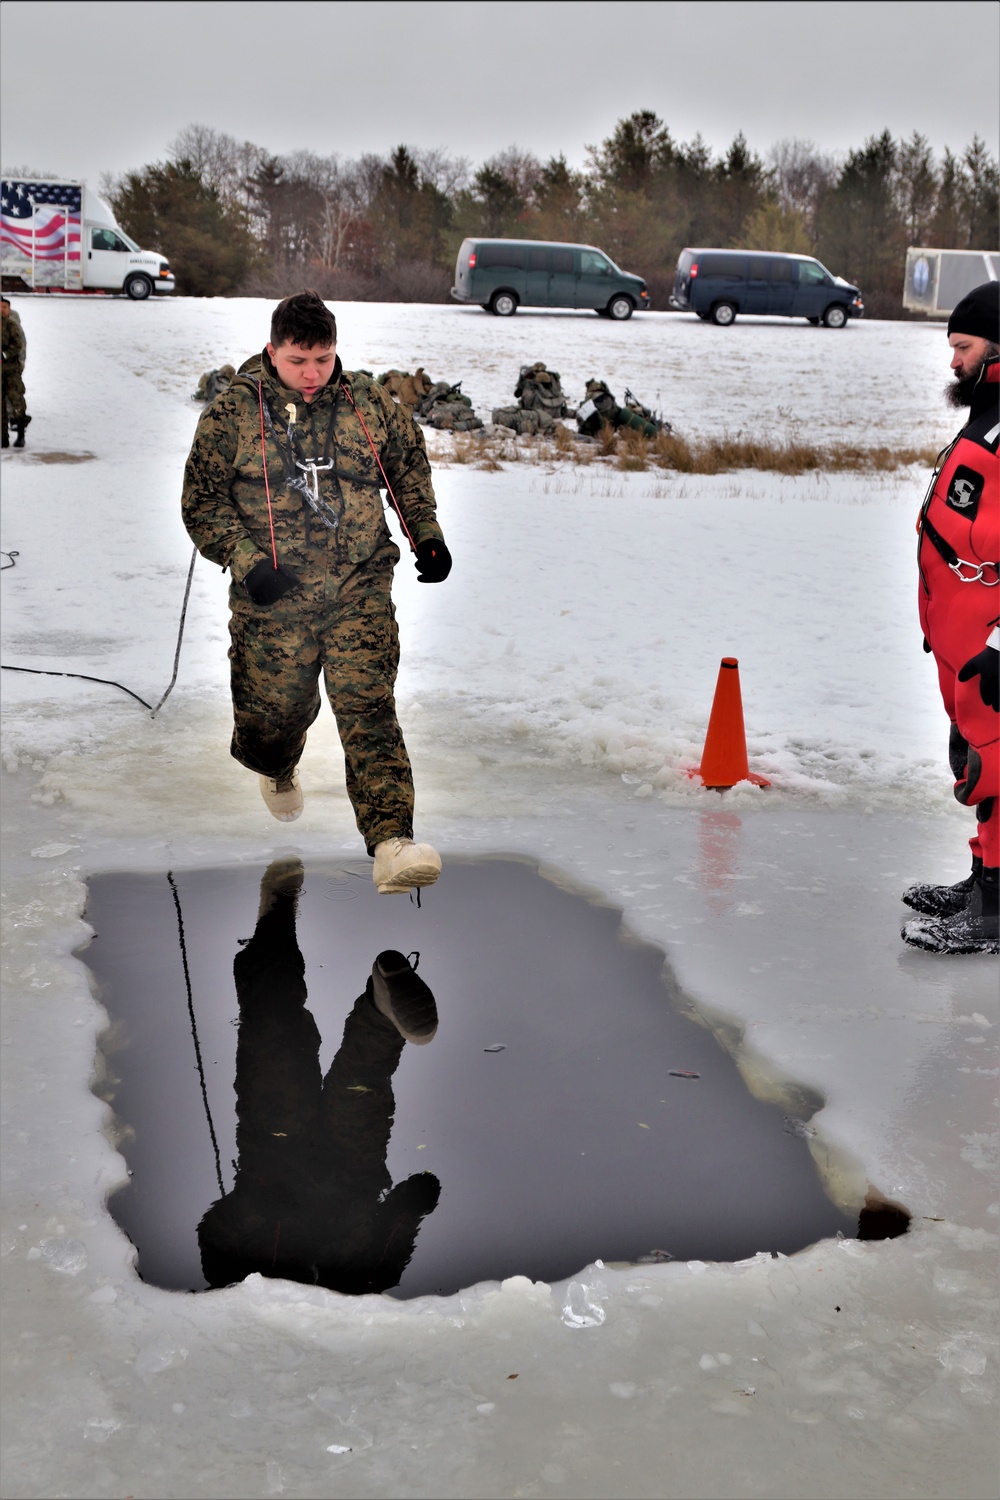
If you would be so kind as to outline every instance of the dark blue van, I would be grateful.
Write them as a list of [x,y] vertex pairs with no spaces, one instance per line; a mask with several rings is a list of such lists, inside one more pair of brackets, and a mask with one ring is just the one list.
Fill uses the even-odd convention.
[[849,319],[865,315],[860,289],[827,271],[817,259],[802,255],[729,250],[684,248],[678,260],[673,291],[668,304],[676,310],[694,312],[702,319],[726,327],[734,322],[738,314],[802,317],[815,326],[843,328]]

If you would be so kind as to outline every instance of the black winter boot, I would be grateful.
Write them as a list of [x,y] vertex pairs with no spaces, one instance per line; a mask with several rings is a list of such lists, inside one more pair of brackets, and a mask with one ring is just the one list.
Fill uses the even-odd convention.
[[25,428],[29,419],[16,419],[12,424],[15,431],[16,437],[12,447],[16,448],[25,448]]
[[970,876],[952,886],[919,884],[910,887],[902,894],[901,901],[917,912],[933,916],[949,916],[963,910],[970,900],[975,883],[982,871],[982,859],[974,856]]
[[927,951],[946,954],[999,953],[1000,949],[1000,919],[998,915],[998,892],[1000,888],[1000,869],[984,866],[974,884],[967,904],[962,910],[949,916],[917,918],[906,923],[900,932],[904,942]]

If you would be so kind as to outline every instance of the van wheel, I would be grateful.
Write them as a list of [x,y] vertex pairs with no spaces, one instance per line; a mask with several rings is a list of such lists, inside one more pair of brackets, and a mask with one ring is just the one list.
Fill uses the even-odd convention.
[[518,303],[517,296],[512,292],[505,289],[494,293],[488,306],[494,315],[506,317],[516,314]]
[[736,320],[737,312],[735,305],[727,301],[722,301],[715,304],[711,309],[710,316],[712,322],[719,326],[729,326]]
[[847,312],[842,304],[831,304],[824,312],[822,321],[827,328],[836,329],[844,327],[848,321]]
[[140,274],[132,276],[126,281],[124,289],[128,297],[133,300],[147,300],[153,292],[153,284],[149,277]]
[[631,317],[634,309],[634,304],[628,296],[620,295],[613,298],[606,307],[607,316],[613,320],[624,321]]

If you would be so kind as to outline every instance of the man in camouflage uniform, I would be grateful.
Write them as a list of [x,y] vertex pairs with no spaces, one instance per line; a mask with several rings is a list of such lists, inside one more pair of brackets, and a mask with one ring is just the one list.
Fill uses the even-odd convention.
[[386,525],[379,488],[389,486],[423,583],[443,581],[452,563],[441,533],[423,437],[373,378],[344,371],[336,351],[336,321],[315,292],[304,292],[280,302],[271,320],[271,339],[262,354],[245,361],[229,390],[205,407],[185,470],[182,505],[185,524],[202,555],[230,571],[231,682],[234,712],[233,757],[259,775],[265,804],[278,820],[292,821],[304,806],[296,768],[320,705],[319,678],[322,673],[345,755],[347,787],[367,850],[375,859],[373,878],[383,894],[433,883],[441,861],[431,846],[412,841],[413,787],[410,765],[396,716],[393,688],[400,655],[391,595],[392,571],[400,555]]
[[27,413],[23,371],[26,355],[26,341],[19,316],[12,308],[7,298],[1,298],[0,303],[0,314],[2,318],[2,414],[2,447],[9,447],[9,428],[13,427],[16,434],[14,447],[21,448],[25,446],[25,430],[31,419]]

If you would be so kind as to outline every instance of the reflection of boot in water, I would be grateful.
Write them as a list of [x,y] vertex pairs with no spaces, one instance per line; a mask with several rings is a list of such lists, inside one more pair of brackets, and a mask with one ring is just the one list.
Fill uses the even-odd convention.
[[406,1040],[419,1045],[429,1042],[436,1033],[438,1021],[435,999],[430,989],[418,976],[406,957],[395,950],[386,950],[378,955],[372,969],[373,1000],[377,1008],[396,1028]]
[[262,878],[260,892],[260,901],[257,919],[258,923],[274,908],[278,895],[297,897],[304,881],[304,869],[301,861],[296,855],[273,860]]

